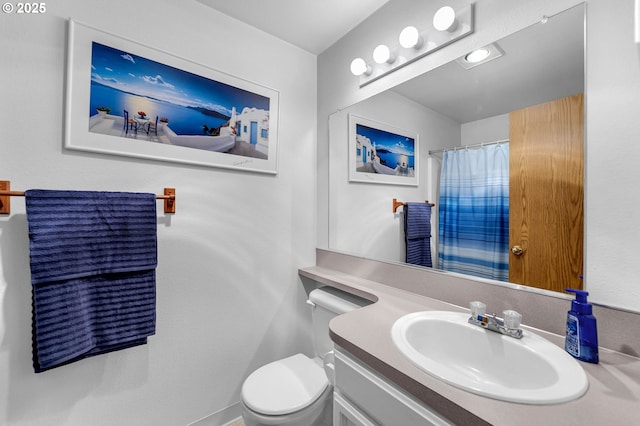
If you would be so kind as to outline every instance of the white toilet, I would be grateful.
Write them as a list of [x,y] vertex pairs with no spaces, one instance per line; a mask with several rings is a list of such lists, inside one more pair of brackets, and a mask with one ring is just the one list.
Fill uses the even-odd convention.
[[303,426],[331,425],[332,419],[333,367],[333,343],[329,336],[329,322],[333,317],[371,303],[371,302],[330,287],[324,287],[310,291],[308,303],[313,307],[312,316],[314,346],[316,357],[312,359],[303,354],[298,354],[264,365],[252,373],[244,382],[242,388],[242,416],[246,426],[288,425]]

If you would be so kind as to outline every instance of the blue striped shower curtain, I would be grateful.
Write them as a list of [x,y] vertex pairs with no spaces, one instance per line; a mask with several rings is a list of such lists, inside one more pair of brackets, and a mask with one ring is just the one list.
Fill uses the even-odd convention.
[[444,270],[504,281],[508,281],[509,207],[509,144],[488,145],[477,149],[463,149],[444,152],[440,183],[439,216],[438,266]]

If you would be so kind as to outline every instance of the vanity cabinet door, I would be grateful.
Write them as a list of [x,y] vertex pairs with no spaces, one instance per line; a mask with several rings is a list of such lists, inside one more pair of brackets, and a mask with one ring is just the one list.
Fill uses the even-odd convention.
[[[340,404],[346,402],[347,409],[344,409],[344,424],[339,412],[334,414],[334,426],[369,425],[395,426],[400,425],[423,426],[452,426],[452,423],[425,405],[412,397],[395,385],[358,361],[341,348],[336,348],[335,353],[336,390],[334,395],[343,400],[338,403],[338,411],[341,411]],[[354,413],[349,411],[348,408],[353,408],[355,413],[360,414],[363,420],[359,420]],[[349,417],[350,413],[354,417]]]
[[377,426],[355,407],[344,398],[337,392],[334,392],[333,409],[333,426]]

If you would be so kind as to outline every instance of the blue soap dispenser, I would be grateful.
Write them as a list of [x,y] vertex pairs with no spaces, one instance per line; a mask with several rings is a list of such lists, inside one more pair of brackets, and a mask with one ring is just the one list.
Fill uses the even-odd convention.
[[577,297],[572,302],[571,309],[568,313],[567,318],[566,330],[565,349],[569,354],[582,361],[593,363],[599,363],[598,347],[597,328],[596,318],[592,314],[592,304],[587,302],[588,292],[574,289],[565,289],[566,292],[574,293]]

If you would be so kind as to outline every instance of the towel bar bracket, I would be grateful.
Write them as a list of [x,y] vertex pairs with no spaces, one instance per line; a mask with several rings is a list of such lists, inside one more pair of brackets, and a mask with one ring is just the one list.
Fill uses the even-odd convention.
[[[0,195],[0,214],[10,214],[10,195]],[[10,192],[10,181],[0,181],[0,191],[5,192]]]
[[176,209],[175,196],[176,193],[175,188],[164,188],[164,213],[176,213]]
[[[7,215],[11,214],[10,205],[10,196],[24,196],[26,193],[19,191],[10,191],[10,181],[0,180],[0,214]],[[164,213],[176,213],[176,204],[175,200],[176,196],[176,192],[175,188],[164,188],[164,195],[156,195],[156,199],[160,199],[164,200]]]

